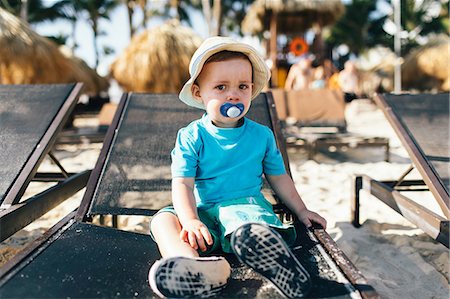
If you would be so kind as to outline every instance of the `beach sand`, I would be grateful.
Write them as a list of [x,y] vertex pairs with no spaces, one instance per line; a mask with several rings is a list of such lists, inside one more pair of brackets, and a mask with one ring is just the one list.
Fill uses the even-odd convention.
[[[357,174],[366,174],[376,179],[398,179],[403,172],[407,170],[411,163],[406,152],[382,113],[368,100],[358,100],[348,104],[346,114],[349,131],[369,136],[390,137],[391,162],[384,162],[384,148],[366,148],[350,149],[345,152],[319,152],[312,160],[308,160],[305,151],[298,149],[289,149],[292,174],[298,190],[308,207],[324,216],[328,222],[328,231],[341,248],[383,298],[449,298],[449,252],[446,247],[436,242],[381,202],[363,192],[361,196],[361,216],[362,228],[356,229],[350,223],[350,206],[352,175]],[[0,265],[9,259],[27,244],[41,235],[47,229],[79,205],[84,189],[74,196],[4,242],[0,246]],[[101,148],[101,144],[84,144],[80,146],[59,146],[55,154],[69,171],[78,171],[93,168]],[[148,219],[143,217],[120,217],[120,228],[148,233]],[[427,200],[427,207],[441,215],[438,204],[430,204],[432,197],[424,192],[416,192],[410,196],[421,203]],[[50,184],[40,183],[32,183],[26,192],[25,197],[47,188]],[[44,160],[40,171],[56,170],[55,166],[48,160]],[[414,171],[407,178],[420,178],[419,174]],[[97,120],[91,120],[91,126]],[[85,120],[79,120],[82,125]]]

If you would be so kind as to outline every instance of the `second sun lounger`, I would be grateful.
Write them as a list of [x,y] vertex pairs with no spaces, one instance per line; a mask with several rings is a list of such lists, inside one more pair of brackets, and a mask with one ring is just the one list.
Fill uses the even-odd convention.
[[[68,174],[55,158],[51,151],[53,145],[58,135],[76,104],[82,84],[58,84],[56,85],[0,85],[0,229],[0,241],[4,240],[42,215],[84,187],[89,176],[89,171],[74,175]],[[23,201],[22,197],[31,180],[59,181],[59,184],[43,192]],[[61,173],[37,173],[39,165],[47,155],[61,168]]]
[[[439,242],[449,248],[450,201],[449,197],[450,183],[450,150],[449,139],[450,133],[449,96],[448,92],[440,94],[409,94],[397,95],[391,94],[377,95],[375,99],[377,104],[382,110],[407,151],[412,162],[412,166],[404,173],[399,175],[399,179],[394,181],[377,181],[365,175],[356,175],[353,188],[352,221],[355,226],[360,227],[359,213],[360,207],[360,190],[364,189],[385,203]],[[436,213],[407,197],[404,192],[409,191],[426,191],[430,191],[441,210],[441,213]],[[406,177],[413,168],[417,169],[423,180],[407,180]]]
[[383,147],[385,150],[385,161],[389,161],[389,139],[384,137],[368,136],[352,133],[347,131],[347,124],[345,116],[345,106],[346,106],[342,92],[337,90],[325,89],[313,89],[285,91],[277,88],[274,92],[278,115],[284,118],[289,125],[285,125],[283,132],[286,137],[288,147],[296,147],[305,148],[308,152],[308,158],[313,159],[320,149],[346,150],[351,148],[370,147]]

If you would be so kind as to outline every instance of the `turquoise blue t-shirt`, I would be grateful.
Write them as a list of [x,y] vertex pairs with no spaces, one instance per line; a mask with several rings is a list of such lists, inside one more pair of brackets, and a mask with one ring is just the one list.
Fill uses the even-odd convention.
[[172,163],[171,167],[172,177],[195,177],[194,193],[198,209],[205,209],[225,200],[251,196],[257,196],[261,194],[263,173],[270,175],[280,175],[286,173],[282,157],[277,147],[273,132],[267,127],[245,118],[242,126],[235,128],[219,128],[213,124],[206,113],[202,118],[191,123],[186,127],[179,130],[175,146],[171,154],[172,158]]

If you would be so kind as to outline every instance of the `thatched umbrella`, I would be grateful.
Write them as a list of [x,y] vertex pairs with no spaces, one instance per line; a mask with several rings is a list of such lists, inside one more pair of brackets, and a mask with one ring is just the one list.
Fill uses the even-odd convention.
[[13,15],[0,8],[0,84],[23,84],[58,83],[83,82],[85,85],[84,92],[93,95],[106,90],[108,86],[107,81],[99,76],[84,63],[79,59],[72,57],[68,58],[62,53],[54,42],[46,38],[39,35]]
[[129,45],[118,59],[115,60],[111,67],[111,74],[118,82],[124,90],[129,91],[161,93],[166,93],[179,92],[184,84],[189,78],[188,68],[190,59],[192,55],[201,43],[202,39],[189,28],[181,26],[179,21],[171,20],[164,24],[155,28],[146,31],[134,37]]
[[62,54],[68,59],[72,62],[72,68],[74,74],[83,74],[83,77],[78,79],[85,83],[87,91],[92,94],[98,95],[102,92],[106,92],[109,88],[109,84],[108,79],[99,75],[95,70],[88,66],[88,65],[85,61],[78,57],[74,56],[72,50],[64,46],[60,46],[59,49]]
[[445,38],[433,41],[413,51],[406,57],[404,62],[402,65],[402,79],[403,87],[421,90],[427,90],[434,89],[440,91],[450,91],[450,75],[449,71],[450,59],[450,39],[446,36]]
[[265,0],[256,0],[251,6],[247,14],[242,23],[242,32],[249,34],[258,34],[266,30],[270,30],[270,42],[268,52],[273,63],[272,74],[272,85],[277,86],[277,37],[281,33],[295,35],[303,34],[308,29],[314,28],[316,35],[316,53],[321,57],[323,53],[322,28],[336,22],[344,13],[345,7],[340,0],[290,0],[292,1],[276,0],[267,1]]
[[278,32],[287,33],[296,33],[303,32],[317,25],[323,27],[333,24],[343,15],[345,8],[340,0],[293,0],[289,1],[277,0],[265,1],[267,0],[257,0],[251,6],[247,14],[242,23],[242,32],[250,34],[256,34],[268,29],[270,24],[267,21],[270,15],[277,15],[278,17],[276,21]]

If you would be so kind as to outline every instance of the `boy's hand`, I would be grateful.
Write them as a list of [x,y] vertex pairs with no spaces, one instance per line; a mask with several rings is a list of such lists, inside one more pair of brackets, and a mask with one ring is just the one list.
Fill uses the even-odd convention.
[[[213,241],[212,237],[208,229],[200,220],[196,219],[192,219],[185,222],[180,233],[180,239],[185,242],[189,243],[191,247],[198,251],[199,247],[202,252],[207,250],[207,245],[212,245]],[[206,244],[205,243],[206,240]]]
[[304,223],[307,228],[309,228],[312,226],[312,222],[314,222],[320,225],[325,229],[327,224],[326,220],[318,214],[309,210],[306,209],[301,212],[300,212],[298,216],[301,222],[302,221]]

